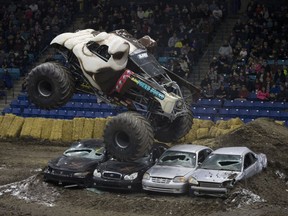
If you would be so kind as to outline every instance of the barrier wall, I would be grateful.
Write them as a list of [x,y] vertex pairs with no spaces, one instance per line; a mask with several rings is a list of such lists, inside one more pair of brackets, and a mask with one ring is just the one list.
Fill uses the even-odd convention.
[[[0,138],[32,138],[42,140],[69,142],[86,138],[103,138],[103,131],[107,121],[110,118],[97,118],[93,119],[89,118],[75,118],[71,120],[58,119],[22,117],[16,116],[12,114],[7,114],[4,116],[0,116]],[[230,132],[240,127],[244,124],[239,118],[235,118],[226,121],[220,120],[215,123],[210,120],[206,120],[194,119],[194,123],[188,134],[179,141],[183,142],[192,142],[198,139],[209,138],[213,138]]]

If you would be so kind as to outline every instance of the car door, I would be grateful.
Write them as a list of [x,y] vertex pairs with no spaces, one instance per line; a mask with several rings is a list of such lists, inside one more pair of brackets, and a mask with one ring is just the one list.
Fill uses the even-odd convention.
[[257,172],[257,159],[253,153],[249,152],[250,153],[246,153],[244,157],[244,172],[243,170],[244,174],[243,179],[249,178],[250,177],[256,174]]

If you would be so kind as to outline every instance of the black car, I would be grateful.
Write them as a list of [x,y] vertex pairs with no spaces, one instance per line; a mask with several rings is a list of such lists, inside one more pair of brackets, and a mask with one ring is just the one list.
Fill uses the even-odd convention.
[[141,158],[131,162],[119,161],[112,159],[100,164],[95,170],[93,174],[93,187],[101,189],[112,189],[132,191],[142,190],[142,178],[144,174],[150,167],[154,165],[157,160],[168,147],[167,145],[160,143],[155,143],[153,147],[149,154]]
[[48,162],[48,166],[44,170],[44,179],[45,181],[57,183],[57,184],[67,186],[78,186],[82,187],[91,185],[93,172],[97,167],[100,163],[104,162],[108,159],[106,151],[104,144],[102,140],[94,139],[84,139],[86,140],[75,141],[63,154],[63,155]]

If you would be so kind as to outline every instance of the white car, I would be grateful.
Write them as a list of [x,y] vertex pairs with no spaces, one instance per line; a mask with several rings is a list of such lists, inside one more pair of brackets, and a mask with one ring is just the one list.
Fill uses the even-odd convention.
[[215,150],[197,169],[191,176],[189,180],[189,192],[191,196],[198,195],[222,196],[226,196],[229,191],[234,185],[237,181],[241,180],[246,179],[260,172],[267,167],[267,159],[266,155],[261,153],[257,154],[252,151],[246,147],[226,147]]
[[188,192],[188,179],[198,166],[213,150],[208,147],[199,145],[187,144],[183,144],[181,145],[177,145],[170,148],[163,153],[158,162],[145,173],[142,180],[142,186],[144,190],[148,191],[152,191],[170,193],[183,193]]

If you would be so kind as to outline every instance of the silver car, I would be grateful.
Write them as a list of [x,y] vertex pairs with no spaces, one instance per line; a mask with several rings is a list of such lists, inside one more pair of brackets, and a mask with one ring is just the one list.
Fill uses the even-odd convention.
[[165,151],[159,159],[158,162],[145,173],[142,180],[142,186],[144,190],[148,191],[152,191],[170,193],[183,193],[188,192],[188,180],[191,175],[200,163],[202,163],[204,160],[213,150],[208,147],[199,145],[187,144],[183,144],[174,146]]
[[201,165],[192,175],[189,180],[189,192],[191,196],[198,195],[222,196],[226,196],[228,192],[234,185],[237,181],[248,178],[260,172],[267,167],[267,159],[266,155],[261,153],[257,154],[252,151],[246,147],[226,147],[215,150]]

